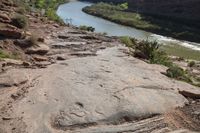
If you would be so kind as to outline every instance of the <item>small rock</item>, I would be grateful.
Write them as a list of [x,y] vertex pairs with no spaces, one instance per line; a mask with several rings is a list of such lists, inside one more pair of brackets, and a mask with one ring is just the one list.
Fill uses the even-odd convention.
[[2,120],[10,120],[14,118],[8,117],[3,117]]
[[62,35],[58,35],[58,38],[63,39],[68,39],[70,37],[68,36]]
[[29,32],[25,32],[26,36],[30,36],[33,35]]
[[32,57],[35,58],[33,59],[40,62],[44,61],[47,61],[49,59],[45,58],[47,57],[37,56]]
[[32,65],[31,64],[30,62],[29,62],[23,62],[23,66],[27,67]]
[[54,27],[58,28],[61,27],[57,24],[53,24]]
[[57,60],[66,60],[66,57],[59,55],[61,56],[57,56]]
[[15,100],[20,96],[17,94],[12,94],[11,97],[12,98]]
[[45,42],[45,39],[41,37],[39,37],[38,40],[38,42]]

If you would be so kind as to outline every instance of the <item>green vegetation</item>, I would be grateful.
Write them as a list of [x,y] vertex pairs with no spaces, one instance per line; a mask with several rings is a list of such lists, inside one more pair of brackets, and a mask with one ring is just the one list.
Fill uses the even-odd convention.
[[189,59],[196,60],[200,61],[200,51],[191,49],[189,48],[187,48],[183,46],[175,44],[171,44],[167,45],[163,45],[162,44],[161,49],[167,53],[169,55],[180,57],[184,58],[185,59]]
[[136,39],[132,38],[128,36],[122,36],[121,38],[120,36],[120,41],[128,47],[132,47],[133,48],[134,47],[136,43]]
[[58,22],[63,23],[63,22],[59,17],[58,15],[57,17],[56,10],[59,4],[66,2],[68,0],[50,0],[52,1],[48,0],[36,0],[33,2],[36,7],[36,8],[41,9],[45,9],[45,15],[50,19]]
[[18,59],[19,57],[20,56],[16,53],[12,53],[12,54],[0,49],[0,59],[9,58],[14,59]]
[[138,42],[137,43],[136,39],[126,36],[122,37],[120,37],[121,42],[125,44],[128,47],[133,49],[134,50],[133,55],[135,57],[146,60],[150,63],[153,64],[159,64],[170,67],[171,65],[172,67],[172,62],[166,53],[162,50],[160,48],[161,45],[157,42],[156,41],[150,42],[152,41],[145,40]]
[[189,67],[194,67],[196,65],[195,61],[190,61],[188,64]]
[[121,8],[125,10],[128,9],[128,3],[126,2],[127,3],[123,3],[119,5]]
[[104,3],[100,2],[102,3],[95,4],[89,7],[87,7],[83,8],[83,11],[89,14],[90,14],[104,18],[112,21],[115,22],[122,24],[129,25],[127,26],[132,26],[141,29],[155,29],[159,28],[159,27],[148,22],[144,20],[143,19],[139,14],[135,13],[128,12],[124,12],[126,4],[118,5],[113,5]]
[[0,50],[0,59],[3,58],[9,58],[11,56],[9,54],[2,50]]
[[168,77],[173,78],[180,80],[185,81],[189,83],[192,83],[192,79],[191,81],[190,77],[186,71],[185,71],[181,68],[175,65],[174,65],[170,67],[169,67],[166,74]]
[[200,38],[200,32],[197,28],[192,25],[189,26],[184,23],[179,23],[179,21],[175,21],[169,20],[160,16],[151,16],[134,12],[130,12],[126,10],[128,5],[126,3],[119,5],[117,5],[102,3],[103,2],[95,4],[94,5],[83,8],[83,11],[89,14],[104,18],[117,23],[133,27],[147,31],[148,31],[162,35],[173,37],[179,39],[193,41],[199,42]]
[[31,8],[39,9],[40,10],[44,9],[45,10],[44,15],[51,20],[56,21],[63,24],[63,22],[56,13],[56,10],[59,5],[59,4],[69,1],[67,0],[32,0],[29,2],[26,1],[28,0],[16,0],[15,3],[15,4],[19,6],[19,8],[17,10],[18,13],[23,14],[25,13],[23,12],[27,12],[31,10]]
[[169,67],[172,66],[172,62],[170,60],[168,56],[164,51],[160,50],[160,44],[157,44],[159,43],[155,41],[151,42],[147,40],[143,41],[142,41],[135,45],[135,49],[134,56],[140,58],[144,59],[149,61],[149,63],[154,64],[159,64],[164,65]]
[[28,24],[28,19],[23,15],[18,14],[13,17],[15,18],[12,18],[12,24],[19,28],[23,28],[23,29],[27,28]]
[[80,27],[79,25],[79,29],[87,31],[94,32],[95,30],[95,28],[90,26],[81,25]]

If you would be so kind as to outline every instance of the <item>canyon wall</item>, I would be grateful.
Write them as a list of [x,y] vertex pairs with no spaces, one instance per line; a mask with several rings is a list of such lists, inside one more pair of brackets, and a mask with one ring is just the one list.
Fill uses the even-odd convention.
[[152,15],[169,19],[173,19],[185,23],[195,24],[200,25],[197,23],[200,23],[200,14],[199,16],[200,8],[200,0],[128,0],[129,5],[129,9],[132,11],[134,11],[146,14]]

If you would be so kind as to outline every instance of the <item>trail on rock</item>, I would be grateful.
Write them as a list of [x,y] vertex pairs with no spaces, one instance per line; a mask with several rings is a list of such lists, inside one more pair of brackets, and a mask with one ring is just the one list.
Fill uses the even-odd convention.
[[[184,90],[199,93],[200,89],[186,83],[170,79],[161,73],[167,69],[163,66],[151,65],[140,60],[127,55],[124,51],[128,49],[116,42],[106,40],[96,41],[100,39],[93,37],[86,37],[85,33],[76,33],[67,29],[58,33],[60,37],[48,42],[51,49],[48,56],[63,56],[67,58],[50,65],[43,69],[23,69],[23,72],[27,73],[31,79],[37,77],[37,83],[30,87],[24,97],[13,104],[12,111],[17,117],[21,118],[26,126],[26,132],[32,133],[63,132],[81,132],[85,133],[122,132],[167,132],[179,129],[179,127],[171,125],[172,121],[166,121],[170,118],[162,115],[178,107],[182,107],[190,102],[182,95],[177,91]],[[197,130],[197,128],[188,128],[192,130]],[[79,41],[74,41],[79,37]],[[13,127],[18,125],[14,123]],[[181,128],[185,128],[183,125]]]

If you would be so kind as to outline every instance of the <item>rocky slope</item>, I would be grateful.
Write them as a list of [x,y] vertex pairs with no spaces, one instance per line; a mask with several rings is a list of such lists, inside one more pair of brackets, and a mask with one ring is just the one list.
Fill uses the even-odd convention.
[[[98,34],[81,31],[74,27],[69,27],[61,26],[51,21],[41,21],[43,17],[37,14],[28,14],[27,16],[30,21],[28,32],[32,34],[34,33],[40,35],[38,44],[35,46],[30,46],[26,42],[26,38],[10,39],[7,35],[2,36],[1,45],[1,50],[16,50],[20,51],[21,58],[17,60],[7,58],[0,61],[1,66],[0,81],[0,133],[61,133],[65,132],[80,133],[100,133],[155,132],[159,133],[172,132],[185,132],[200,131],[200,121],[199,117],[200,113],[200,88],[188,84],[184,82],[174,80],[169,78],[162,74],[166,71],[166,67],[157,65],[148,64],[127,54],[128,50],[115,37],[106,37]],[[15,13],[15,7],[11,6],[11,7]],[[5,24],[10,25],[7,21]]]

